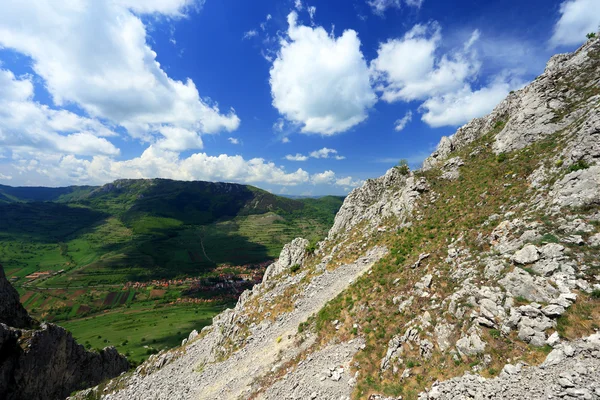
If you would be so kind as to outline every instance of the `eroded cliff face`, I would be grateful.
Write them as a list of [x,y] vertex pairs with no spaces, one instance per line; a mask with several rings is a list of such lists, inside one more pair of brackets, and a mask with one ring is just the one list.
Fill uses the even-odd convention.
[[[413,398],[432,399],[463,396],[547,398],[551,396],[600,396],[598,385],[600,367],[598,330],[600,299],[600,41],[590,41],[575,53],[553,56],[544,73],[528,86],[508,96],[490,115],[470,122],[440,144],[421,170],[407,173],[395,168],[352,192],[345,201],[328,236],[311,255],[306,250],[306,241],[297,239],[285,248],[280,263],[273,264],[263,282],[241,296],[236,307],[215,317],[213,325],[191,335],[182,347],[152,357],[131,375],[79,394],[79,398],[89,397],[117,399],[171,398],[175,399],[250,398],[279,399]],[[462,378],[433,383],[465,374]],[[545,362],[540,368],[526,366]]]
[[7,280],[5,274],[3,267],[0,264],[0,322],[12,327],[21,328],[30,328],[36,323],[28,314],[20,302],[19,297],[17,292]]
[[8,400],[63,399],[73,391],[96,385],[104,380],[115,377],[128,370],[130,363],[113,348],[107,348],[98,353],[88,351],[74,340],[69,332],[58,326],[51,324],[41,324],[38,329],[33,327],[38,324],[27,313],[20,303],[18,294],[6,279],[1,265],[0,268],[0,398]]

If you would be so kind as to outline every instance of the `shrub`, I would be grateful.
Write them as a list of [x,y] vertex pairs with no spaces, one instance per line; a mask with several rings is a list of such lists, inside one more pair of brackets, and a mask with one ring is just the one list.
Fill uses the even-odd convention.
[[490,336],[496,339],[500,338],[501,336],[501,334],[499,330],[495,329],[490,329],[489,334],[490,332]]
[[593,39],[597,36],[595,32],[591,32],[587,34],[586,33],[586,37],[589,41],[589,39]]
[[301,267],[299,264],[295,264],[290,268],[290,272],[293,273],[295,273],[299,271]]
[[600,299],[600,289],[596,289],[592,291],[591,296],[592,298],[596,299]]
[[407,160],[405,159],[401,159],[398,164],[398,165],[394,167],[403,175],[408,175],[410,171]]
[[498,163],[501,163],[505,161],[509,157],[505,154],[507,153],[501,153],[497,155],[496,159]]
[[584,160],[580,160],[570,166],[569,169],[570,172],[573,172],[586,169],[589,168],[589,164]]

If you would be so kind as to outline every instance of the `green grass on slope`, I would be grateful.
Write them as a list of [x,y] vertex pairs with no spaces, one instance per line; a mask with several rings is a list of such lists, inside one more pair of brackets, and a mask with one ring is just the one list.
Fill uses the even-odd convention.
[[[412,399],[424,388],[430,385],[436,380],[458,375],[482,361],[477,357],[469,357],[455,362],[449,353],[435,351],[430,361],[424,361],[418,353],[418,347],[412,352],[401,354],[407,365],[412,366],[411,377],[400,382],[390,371],[383,374],[379,373],[380,363],[392,336],[403,333],[407,323],[417,316],[411,311],[401,314],[392,300],[393,295],[412,292],[415,284],[425,273],[418,268],[412,269],[408,267],[422,253],[431,253],[427,263],[436,267],[440,274],[434,278],[436,293],[443,298],[453,293],[457,283],[449,277],[449,265],[443,261],[447,256],[447,248],[451,240],[463,237],[462,246],[467,247],[474,255],[490,250],[487,239],[495,224],[483,224],[493,214],[502,214],[521,203],[530,201],[527,178],[538,166],[541,160],[549,160],[563,145],[558,133],[528,147],[499,158],[491,152],[494,131],[453,155],[462,157],[466,164],[460,168],[460,178],[454,181],[441,179],[439,169],[417,174],[426,177],[436,198],[435,202],[430,202],[426,193],[422,199],[419,210],[421,218],[413,220],[412,226],[380,238],[372,237],[371,242],[381,241],[391,249],[390,254],[374,266],[370,275],[362,277],[346,291],[323,308],[313,320],[322,342],[327,343],[336,334],[342,341],[351,338],[357,333],[352,324],[358,324],[366,338],[366,350],[357,354],[356,361],[360,363],[360,377],[354,393],[354,398],[364,398],[375,392]],[[500,370],[508,355],[534,363],[542,350],[534,349],[515,339],[500,338],[484,329],[484,338],[492,351],[493,361],[487,372],[491,375]],[[416,298],[410,310],[423,310],[428,308],[430,299]],[[344,325],[338,332],[330,329],[332,319],[342,321]],[[460,327],[465,322],[447,314],[448,321]],[[432,311],[434,325],[437,317]],[[495,131],[502,128],[501,122]]]
[[79,343],[89,348],[101,349],[107,346],[114,346],[131,361],[138,363],[150,355],[163,349],[170,348],[180,345],[182,340],[188,336],[191,331],[195,329],[199,331],[205,326],[210,324],[214,316],[232,304],[204,305],[193,304],[189,305],[175,305],[155,306],[151,304],[137,304],[123,310],[112,311],[94,316],[81,319],[61,322],[60,325],[69,330]]

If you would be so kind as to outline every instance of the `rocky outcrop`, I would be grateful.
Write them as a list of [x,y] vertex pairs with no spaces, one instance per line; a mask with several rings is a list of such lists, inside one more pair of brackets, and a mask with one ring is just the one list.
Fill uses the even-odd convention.
[[29,328],[33,326],[35,322],[28,314],[20,302],[19,296],[17,292],[7,280],[2,265],[0,265],[0,322],[12,327],[21,328]]
[[[412,212],[416,201],[422,193],[428,190],[427,182],[423,179],[416,179],[413,174],[405,174],[398,168],[392,168],[382,177],[375,179],[370,179],[361,187],[353,190],[346,198],[341,208],[336,215],[333,226],[328,235],[329,240],[351,229],[362,222],[366,222],[369,228],[376,228],[388,217],[396,217],[400,223],[405,222]],[[368,228],[365,232],[370,232]]]
[[437,383],[427,391],[419,394],[419,400],[449,400],[470,398],[507,400],[564,398],[569,399],[595,399],[600,398],[600,370],[598,366],[600,362],[600,334],[595,334],[583,340],[567,345],[561,345],[552,351],[547,357],[545,362],[540,367],[528,367],[524,364],[506,365],[498,378],[488,379],[471,373],[441,383]]
[[[118,353],[114,347],[106,348],[98,353],[86,351],[84,347],[78,344],[67,330],[52,324],[42,324],[39,329],[31,330],[23,329],[36,323],[22,307],[17,293],[6,280],[3,271],[0,275],[0,297],[2,310],[0,328],[0,398],[8,400],[46,400],[63,399],[75,390],[83,389],[97,384],[104,380],[117,376],[129,368],[129,364],[125,358]],[[9,326],[4,321],[14,323],[16,327]]]
[[[498,154],[521,149],[540,139],[565,128],[598,106],[599,96],[582,101],[586,91],[598,85],[600,77],[600,60],[597,56],[600,46],[599,41],[590,41],[572,54],[558,54],[550,59],[543,74],[521,90],[512,93],[487,116],[475,119],[458,129],[454,135],[442,138],[435,152],[423,162],[423,170],[430,170],[453,153],[487,133],[495,130],[498,131],[493,144],[494,151]],[[587,138],[576,142],[569,149],[568,156],[574,155],[573,163],[583,158],[590,160],[599,156],[600,150],[598,146],[599,123],[597,115],[591,115],[581,127],[579,136]],[[566,82],[576,79],[579,87],[570,87]]]
[[279,274],[295,265],[302,265],[308,255],[306,250],[309,245],[309,241],[302,238],[296,238],[290,243],[286,244],[281,252],[278,260],[269,266],[265,272],[263,279],[264,283],[274,276]]

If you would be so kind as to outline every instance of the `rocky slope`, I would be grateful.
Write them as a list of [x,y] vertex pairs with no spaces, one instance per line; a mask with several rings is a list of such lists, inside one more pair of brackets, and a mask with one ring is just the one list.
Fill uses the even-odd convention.
[[0,323],[17,328],[30,328],[34,325],[35,321],[30,317],[25,309],[20,302],[18,294],[6,278],[4,270],[0,264]]
[[[597,332],[600,308],[600,41],[591,41],[573,53],[553,56],[544,73],[528,86],[509,95],[490,115],[472,121],[444,140],[419,171],[408,172],[396,167],[380,178],[370,180],[347,197],[328,236],[312,254],[307,249],[307,242],[298,238],[286,247],[279,262],[271,266],[263,282],[241,296],[235,309],[224,312],[200,333],[193,332],[180,348],[154,356],[133,373],[79,394],[77,398],[133,399],[262,398],[266,399],[425,398],[555,398],[598,398],[597,385],[600,364]],[[523,367],[544,362],[541,367]]]
[[104,380],[117,376],[129,368],[128,361],[113,348],[107,348],[98,353],[87,351],[72,338],[71,334],[62,328],[52,324],[43,324],[37,329],[28,329],[37,324],[21,306],[18,294],[6,279],[1,265],[0,268],[0,398],[8,400],[18,400],[22,399],[35,400],[63,399],[73,391],[97,384]]

